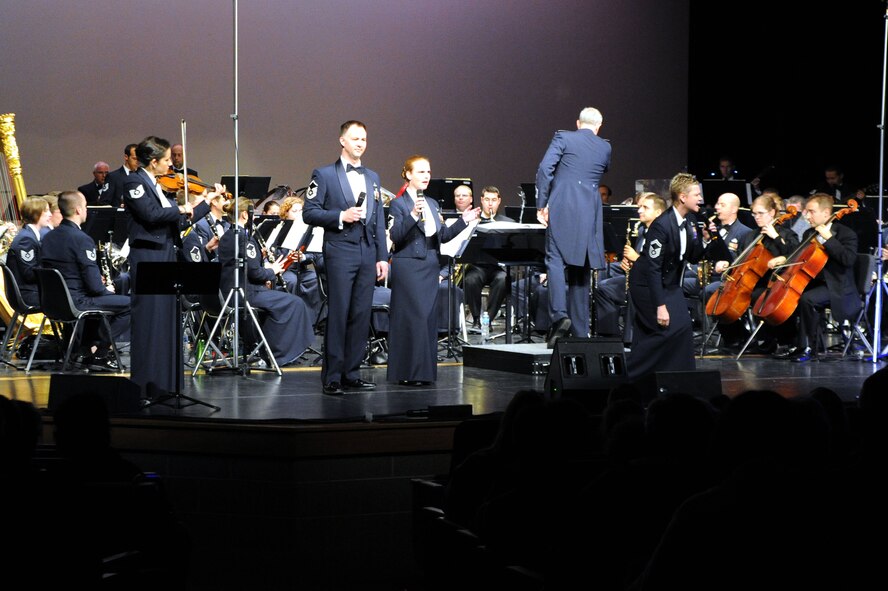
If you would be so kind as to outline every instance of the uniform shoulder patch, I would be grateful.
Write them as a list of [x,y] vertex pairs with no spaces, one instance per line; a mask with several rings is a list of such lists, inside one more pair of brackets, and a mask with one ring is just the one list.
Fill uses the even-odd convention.
[[31,249],[26,251],[24,250],[20,251],[20,258],[25,262],[32,262],[35,258],[35,249]]
[[317,195],[318,188],[318,184],[316,180],[312,179],[308,186],[305,194],[307,199],[314,199]]
[[257,251],[255,245],[252,243],[248,243],[246,246],[246,252],[247,256],[251,259],[255,259],[257,256]]
[[139,199],[145,194],[145,190],[143,186],[139,185],[138,187],[129,190],[129,194],[130,198],[135,199]]
[[201,262],[202,259],[200,251],[198,246],[193,246],[190,252],[190,257],[193,262]]
[[662,248],[662,244],[659,239],[655,239],[650,243],[649,248],[649,254],[650,258],[655,259],[659,257],[661,253]]
[[85,251],[86,257],[91,261],[96,261],[96,249],[89,249]]

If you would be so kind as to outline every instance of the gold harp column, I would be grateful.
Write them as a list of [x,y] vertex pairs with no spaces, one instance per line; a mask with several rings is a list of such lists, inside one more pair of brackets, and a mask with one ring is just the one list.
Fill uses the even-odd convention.
[[16,205],[15,210],[17,213],[27,195],[25,188],[20,161],[18,148],[15,137],[15,114],[10,113],[0,115],[0,144],[2,144],[4,154],[16,197]]

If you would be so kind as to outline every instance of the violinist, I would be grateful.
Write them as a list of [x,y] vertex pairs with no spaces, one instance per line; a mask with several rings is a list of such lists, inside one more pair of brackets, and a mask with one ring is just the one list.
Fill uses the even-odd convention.
[[702,240],[693,222],[702,202],[702,190],[699,182],[692,174],[680,173],[671,180],[670,187],[672,206],[655,219],[648,228],[643,252],[632,268],[629,285],[631,304],[634,308],[632,348],[626,363],[631,378],[636,379],[655,371],[668,370],[694,370],[695,365],[692,322],[682,288],[682,275],[686,262],[697,263],[703,251]]
[[[748,249],[759,237],[761,246],[765,249],[770,257],[787,256],[796,250],[799,245],[798,236],[791,226],[792,220],[778,224],[774,224],[783,208],[782,201],[776,193],[764,193],[753,201],[751,211],[758,230],[747,234],[738,242],[741,255],[750,255]],[[759,351],[770,353],[781,343],[786,343],[795,336],[786,330],[792,326],[789,322],[775,327],[764,323],[757,334]],[[732,342],[745,338],[742,322],[734,321],[730,323],[719,323],[719,330],[726,342]],[[770,274],[764,272],[751,291],[751,302],[755,302],[767,287]],[[716,268],[720,274],[729,269],[724,265],[717,264]],[[746,259],[739,261],[735,259],[735,263],[742,264]]]
[[[200,200],[195,208],[188,202],[180,205],[165,196],[158,178],[168,172],[171,164],[169,141],[155,136],[148,136],[137,145],[136,152],[140,167],[136,173],[128,175],[124,183],[124,204],[130,215],[128,234],[130,247],[129,258],[133,284],[137,285],[139,263],[144,262],[175,262],[177,257],[176,249],[181,246],[181,231],[193,217],[200,219],[209,212],[210,206],[205,200]],[[131,380],[140,386],[146,399],[164,398],[174,394],[177,388],[177,376],[184,372],[183,360],[177,353],[176,341],[180,316],[175,296],[167,295],[133,294],[132,303]]]
[[[246,229],[252,212],[253,202],[245,197],[229,200],[225,212],[232,218],[236,206],[238,214],[235,226],[221,237],[219,248],[219,262],[223,265],[220,285],[223,295],[227,295],[234,287],[236,269],[240,268],[239,285],[243,287],[246,299],[251,305],[264,311],[260,319],[262,331],[279,366],[287,365],[296,361],[311,344],[314,337],[313,328],[308,307],[299,297],[289,293],[267,288],[267,282],[274,282],[277,274],[281,273],[283,257],[264,264],[258,243],[252,236],[247,236]],[[239,256],[244,258],[242,264],[235,258],[236,246]],[[250,335],[255,339],[259,335]]]
[[[798,339],[795,347],[774,356],[780,359],[788,359],[795,362],[805,362],[812,358],[823,310],[829,307],[833,319],[840,323],[847,319],[852,319],[859,310],[860,302],[855,285],[854,272],[857,254],[857,235],[851,228],[833,221],[833,197],[824,193],[816,193],[807,200],[804,215],[812,227],[805,232],[802,245],[815,240],[822,245],[828,258],[821,272],[808,283],[800,297],[796,311],[799,321]],[[779,256],[769,261],[768,266],[775,269],[788,262],[788,256]]]

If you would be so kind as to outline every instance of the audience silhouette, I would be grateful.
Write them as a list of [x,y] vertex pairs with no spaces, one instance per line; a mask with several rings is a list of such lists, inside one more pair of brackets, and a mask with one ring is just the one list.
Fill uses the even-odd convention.
[[682,393],[659,396],[645,405],[630,384],[611,390],[605,409],[596,417],[574,399],[548,399],[530,390],[517,394],[504,415],[494,445],[472,454],[452,470],[446,488],[445,514],[477,536],[490,562],[509,573],[528,572],[528,588],[563,589],[587,588],[644,591],[652,589],[747,589],[761,586],[795,588],[865,588],[881,578],[880,565],[888,546],[880,535],[888,525],[888,512],[883,508],[888,489],[882,476],[888,444],[887,369],[879,370],[864,381],[856,406],[844,404],[835,391],[818,386],[806,396],[787,398],[772,390],[750,390],[735,396],[708,400]]

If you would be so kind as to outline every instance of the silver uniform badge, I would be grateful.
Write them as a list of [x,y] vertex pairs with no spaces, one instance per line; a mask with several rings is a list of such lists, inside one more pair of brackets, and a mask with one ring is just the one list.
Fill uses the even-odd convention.
[[317,195],[318,185],[317,181],[313,179],[308,186],[306,193],[306,199],[314,199]]
[[25,262],[32,262],[35,257],[35,248],[27,251],[20,251],[20,258]]
[[255,259],[257,257],[257,253],[255,245],[252,243],[248,243],[246,246],[246,252],[247,256],[251,259]]
[[199,247],[195,246],[191,248],[190,255],[193,262],[201,262],[201,254],[199,250]]
[[92,250],[87,250],[85,251],[87,258],[91,261],[96,261],[96,250],[94,249],[90,249]]
[[145,194],[145,190],[143,186],[139,185],[138,187],[129,191],[130,198],[135,199],[141,198]]
[[662,244],[658,239],[654,239],[650,244],[649,250],[649,254],[650,258],[655,259],[659,257],[662,249]]

